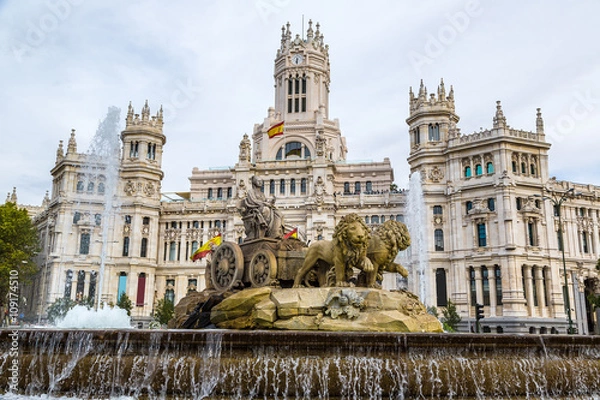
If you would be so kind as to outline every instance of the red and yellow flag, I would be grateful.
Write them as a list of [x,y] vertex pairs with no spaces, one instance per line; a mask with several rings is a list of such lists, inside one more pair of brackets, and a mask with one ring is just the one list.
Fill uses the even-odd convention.
[[287,239],[291,237],[292,238],[298,238],[298,228],[296,227],[291,231],[287,233],[283,236],[283,239]]
[[267,133],[268,133],[269,138],[272,138],[278,136],[283,135],[284,131],[284,123],[283,121],[281,122],[276,124],[270,127]]
[[219,246],[222,242],[222,238],[221,234],[219,234],[212,238],[195,251],[190,258],[193,261],[197,261],[195,260],[201,259],[213,251],[213,247]]

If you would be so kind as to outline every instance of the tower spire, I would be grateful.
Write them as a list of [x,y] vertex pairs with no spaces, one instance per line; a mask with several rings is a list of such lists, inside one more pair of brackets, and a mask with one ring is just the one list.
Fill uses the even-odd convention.
[[60,140],[59,143],[56,154],[56,163],[57,163],[64,157],[63,140]]

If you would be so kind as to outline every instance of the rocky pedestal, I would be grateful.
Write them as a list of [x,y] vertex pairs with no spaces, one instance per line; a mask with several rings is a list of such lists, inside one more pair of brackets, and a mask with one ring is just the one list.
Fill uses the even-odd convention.
[[[248,289],[226,296],[220,303],[213,307],[210,313],[210,322],[220,329],[260,329],[382,332],[442,332],[442,327],[438,319],[427,313],[425,307],[414,294],[404,291],[391,291],[363,288],[315,288],[281,289],[266,287],[263,288]],[[187,307],[179,310],[188,313],[192,304],[186,300]],[[186,317],[176,314],[174,321],[183,321]]]

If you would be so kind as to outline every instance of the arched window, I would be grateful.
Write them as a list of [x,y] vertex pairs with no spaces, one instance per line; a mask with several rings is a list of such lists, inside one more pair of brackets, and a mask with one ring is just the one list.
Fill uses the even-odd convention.
[[355,185],[354,189],[356,194],[360,193],[361,191],[361,183],[357,181],[356,183],[355,181]]
[[348,182],[344,182],[344,193],[346,194],[350,193],[350,183]]
[[80,180],[80,181],[77,182],[77,186],[76,188],[77,192],[82,192],[84,189],[84,182]]
[[516,161],[512,161],[512,171],[513,173],[517,173],[518,172],[517,169],[517,165]]
[[367,225],[371,222],[368,221],[370,221],[369,216],[365,216],[365,222]]
[[470,178],[472,175],[471,167],[470,166],[466,166],[464,170],[464,174],[465,178]]
[[75,212],[73,218],[73,222],[74,224],[78,223],[78,222],[81,218],[81,213],[79,212]]
[[301,194],[306,194],[307,189],[306,184],[307,183],[306,178],[302,178],[301,181],[300,188]]
[[379,216],[375,215],[374,215],[372,216],[371,217],[371,223],[374,224],[379,224]]
[[436,215],[441,215],[443,214],[443,210],[441,205],[434,205],[433,208],[433,214]]
[[296,182],[294,178],[293,177],[290,181],[290,193],[291,195],[295,195],[296,191]]
[[371,193],[372,191],[372,182],[367,180],[365,189],[366,193]]
[[443,230],[441,229],[436,229],[434,232],[435,251],[444,251],[444,237]]
[[102,182],[101,181],[98,185],[98,194],[104,194],[105,192],[105,184]]
[[300,112],[306,112],[306,95],[307,79],[305,75],[299,76],[297,73],[295,76],[291,75],[288,78],[287,105],[287,113]]
[[419,145],[420,143],[420,134],[419,129],[418,127],[413,130],[414,145]]
[[282,160],[283,156],[283,151],[281,147],[276,154],[276,160]]
[[213,197],[213,190],[214,189],[210,188],[208,190],[208,199],[212,199]]
[[492,162],[488,162],[486,165],[486,173],[488,174],[492,174],[494,173],[494,169],[493,164]]
[[522,174],[526,174],[527,172],[527,168],[525,163],[523,161],[521,164],[521,172]]
[[218,199],[222,199],[223,197],[223,192],[222,188],[218,188],[217,191],[217,197]]
[[285,195],[285,181],[286,180],[282,179],[280,181],[280,188],[279,192],[281,195]]
[[142,238],[141,242],[140,251],[140,257],[144,258],[147,257],[147,249],[148,239],[146,238]]
[[269,182],[269,193],[272,195],[276,194],[275,193],[275,182],[272,178]]
[[482,165],[480,164],[476,164],[475,169],[475,175],[478,176],[482,175],[483,174]]
[[289,142],[285,144],[285,159],[293,157],[300,158],[302,155],[302,144],[299,142]]
[[536,174],[536,169],[535,164],[531,163],[533,164],[530,164],[530,174],[533,176],[537,175]]

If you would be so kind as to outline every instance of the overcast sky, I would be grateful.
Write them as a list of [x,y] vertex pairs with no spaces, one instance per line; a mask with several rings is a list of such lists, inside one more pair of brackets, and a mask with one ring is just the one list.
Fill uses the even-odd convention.
[[112,1],[55,0],[43,1],[0,0],[0,171],[0,188],[5,195],[16,185],[19,204],[40,204],[46,190],[51,190],[51,174],[59,140],[68,141],[71,128],[77,129],[78,151],[86,151],[97,128],[110,106],[118,106],[123,120],[130,100],[138,113],[147,98],[153,114],[162,103],[166,119],[164,129],[167,139],[163,161],[163,191],[188,191],[192,169],[235,165],[239,143],[244,133],[252,134],[253,125],[262,121],[274,100],[273,61],[280,43],[282,25],[290,21],[293,34],[301,33],[302,19],[318,21],[330,50],[331,71],[330,118],[338,118],[349,148],[348,160],[391,160],[398,186],[408,186],[408,87],[418,88],[421,78],[432,93],[441,79],[454,86],[459,126],[464,134],[491,127],[496,100],[501,100],[509,126],[534,131],[536,108],[541,107],[548,139],[553,145],[550,151],[550,174],[565,180],[600,185],[600,54],[598,50],[600,2],[596,1],[354,1],[267,0],[227,1]]

